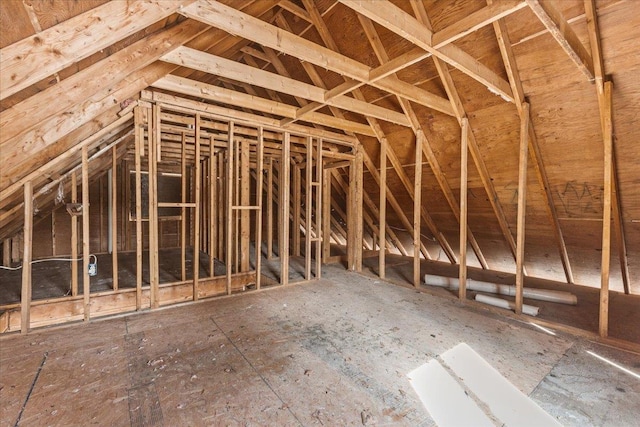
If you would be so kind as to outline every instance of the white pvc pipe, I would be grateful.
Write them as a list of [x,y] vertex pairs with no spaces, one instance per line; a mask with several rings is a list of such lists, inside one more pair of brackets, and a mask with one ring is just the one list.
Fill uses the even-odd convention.
[[[515,310],[515,303],[510,301],[504,300],[500,298],[495,297],[481,294],[475,294],[475,300],[479,302],[506,309]],[[523,304],[522,307],[522,313],[527,315],[534,316],[538,316],[539,307]]]
[[[529,288],[523,288],[523,297],[533,299],[571,305],[577,305],[577,296],[569,292],[552,290]],[[493,283],[479,281],[471,279],[467,279],[467,289],[477,291],[510,296],[515,296],[516,287],[512,285],[497,284]],[[458,289],[459,285],[459,279],[446,277],[425,275],[425,283],[432,286],[447,287],[451,289]]]

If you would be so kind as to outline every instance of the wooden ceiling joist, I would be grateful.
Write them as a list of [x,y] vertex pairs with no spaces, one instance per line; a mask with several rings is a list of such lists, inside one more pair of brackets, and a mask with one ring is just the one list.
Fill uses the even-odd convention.
[[[277,102],[216,86],[206,84],[172,75],[168,75],[153,83],[151,87],[167,90],[181,94],[206,99],[210,101],[223,103],[289,118],[295,117],[296,108],[290,105]],[[319,113],[308,114],[305,119],[309,122],[357,133],[372,136],[372,130],[366,125]]]
[[165,55],[161,59],[166,62],[195,69],[209,73],[295,96],[301,97],[318,102],[324,102],[343,109],[365,115],[375,117],[408,127],[406,119],[402,114],[371,104],[364,103],[345,96],[341,96],[325,101],[325,91],[318,87],[239,63],[192,49],[181,47]]

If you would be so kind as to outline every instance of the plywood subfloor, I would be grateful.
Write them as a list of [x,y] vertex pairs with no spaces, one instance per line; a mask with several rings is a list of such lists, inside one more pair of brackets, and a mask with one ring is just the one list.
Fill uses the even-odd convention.
[[23,408],[19,425],[157,425],[250,425],[306,426],[367,425],[429,426],[434,424],[408,382],[407,373],[464,341],[511,382],[565,425],[632,425],[640,411],[640,381],[588,354],[588,349],[636,372],[640,371],[640,357],[566,336],[551,336],[531,326],[459,306],[457,302],[394,286],[331,266],[324,269],[321,281],[270,290],[67,327],[33,332],[26,336],[16,335],[0,338],[0,425],[15,425]]

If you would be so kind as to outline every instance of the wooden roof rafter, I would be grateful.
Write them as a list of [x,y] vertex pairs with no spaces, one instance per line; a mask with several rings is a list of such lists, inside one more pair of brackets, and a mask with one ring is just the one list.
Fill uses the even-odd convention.
[[[407,117],[410,121],[416,138],[416,143],[420,143],[422,147],[421,151],[425,156],[452,211],[457,221],[460,222],[460,207],[433,151],[430,143],[425,134],[423,138],[418,138],[419,131],[424,134],[426,130],[422,126],[411,104],[402,99],[398,99]],[[389,60],[388,55],[385,48],[377,34],[377,32],[371,20],[361,15],[358,16],[367,37],[377,56],[379,61],[383,64]],[[468,238],[476,256],[483,269],[488,269],[488,264],[470,227],[468,227]],[[434,60],[438,60],[435,56]]]
[[[438,229],[433,219],[421,203],[417,211],[424,220],[435,239],[440,245],[451,262],[456,263],[457,259],[444,235]],[[315,4],[309,1],[305,1],[305,6],[315,12],[309,12],[314,22],[315,27],[318,28],[324,43],[333,51],[338,52],[338,47],[317,10]],[[387,153],[394,169],[400,178],[412,200],[420,200],[420,196],[416,194],[414,186],[411,182],[391,146],[389,146]],[[382,138],[386,138],[384,132],[376,119],[368,116],[367,120],[376,134],[376,138],[380,141]],[[355,98],[366,102],[363,94],[357,88],[354,92]],[[425,258],[431,259],[425,247]],[[416,225],[411,225],[415,235]],[[384,61],[380,61],[382,65],[384,67]],[[416,134],[416,142],[419,138]],[[422,246],[422,241],[419,245]]]
[[387,77],[376,80],[370,78],[371,68],[361,63],[327,48],[318,45],[300,36],[281,29],[235,9],[214,1],[205,2],[199,1],[183,9],[179,12],[188,17],[224,30],[230,33],[272,48],[293,56],[302,61],[306,61],[348,77],[358,82],[363,82],[388,92],[397,93],[406,98],[426,106],[452,115],[447,101],[425,90],[416,87],[408,83]]
[[[506,101],[513,102],[514,98],[508,82],[474,58],[453,44],[441,42],[442,46],[433,45],[433,32],[426,26],[415,18],[387,0],[383,0],[372,3],[360,0],[338,0],[344,5],[406,39],[476,80],[488,88],[491,92],[500,96]],[[478,25],[486,25],[504,16],[504,12],[499,13],[495,10],[493,15],[488,19],[483,17]],[[521,8],[521,4],[517,4],[510,10],[514,12]],[[461,32],[469,31],[468,28]],[[447,40],[453,38],[448,36]]]

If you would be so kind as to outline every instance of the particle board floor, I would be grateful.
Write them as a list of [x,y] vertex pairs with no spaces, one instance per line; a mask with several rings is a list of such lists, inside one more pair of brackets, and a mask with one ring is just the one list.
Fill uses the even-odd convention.
[[14,335],[0,338],[0,425],[26,425],[111,425],[115,426],[246,425],[250,426],[373,425],[426,426],[435,425],[410,384],[406,374],[464,341],[513,384],[564,425],[633,425],[640,410],[640,380],[587,353],[599,354],[638,374],[640,370],[640,357],[566,336],[551,336],[528,325],[461,307],[454,301],[393,286],[332,266],[324,268],[321,281],[193,304],[61,328],[33,332],[26,336]]

